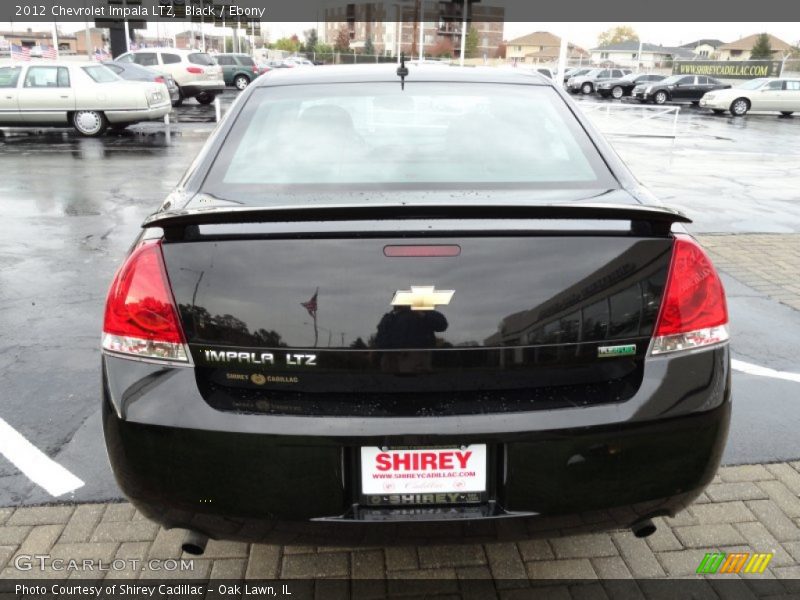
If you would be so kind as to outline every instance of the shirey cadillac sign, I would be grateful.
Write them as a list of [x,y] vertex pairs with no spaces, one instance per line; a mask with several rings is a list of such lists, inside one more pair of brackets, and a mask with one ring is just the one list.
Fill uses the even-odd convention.
[[678,61],[673,64],[673,75],[704,75],[726,79],[751,79],[761,77],[779,77],[781,70],[781,61],[688,61],[684,62]]

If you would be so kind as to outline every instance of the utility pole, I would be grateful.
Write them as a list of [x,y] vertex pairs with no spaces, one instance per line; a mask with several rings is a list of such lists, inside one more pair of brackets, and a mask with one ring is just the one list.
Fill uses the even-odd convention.
[[568,40],[563,36],[560,42],[560,46],[557,70],[557,81],[563,82],[563,75],[566,69],[567,58],[568,50]]
[[642,55],[643,43],[641,39],[640,38],[639,45],[637,56],[637,71],[642,68]]
[[200,28],[201,30],[202,50],[205,54],[206,50],[206,44],[204,24],[204,4],[203,0],[200,0],[201,12]]
[[463,14],[462,17],[462,27],[460,45],[460,66],[464,67],[465,52],[466,48],[467,26],[468,12],[469,4],[469,0],[463,0],[462,9]]
[[395,30],[396,36],[396,52],[397,64],[400,65],[400,57],[402,50],[402,30],[401,9],[399,4],[396,4],[395,7],[396,13],[396,17],[397,21]]
[[422,61],[424,57],[424,36],[425,22],[424,18],[425,2],[424,0],[420,0],[420,9],[419,16],[420,20],[419,27],[420,25],[419,38],[419,60]]

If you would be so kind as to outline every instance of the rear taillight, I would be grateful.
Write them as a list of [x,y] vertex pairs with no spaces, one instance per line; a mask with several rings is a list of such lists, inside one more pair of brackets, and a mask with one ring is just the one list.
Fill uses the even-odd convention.
[[695,240],[688,235],[676,234],[667,282],[654,336],[652,353],[657,354],[698,348],[723,342],[729,339],[726,299],[722,283],[708,256]]
[[160,83],[164,83],[165,85],[166,81],[165,78],[162,76],[156,76],[154,80],[155,82]]
[[143,244],[134,250],[116,274],[109,291],[106,305],[103,329],[103,348],[109,351],[143,358],[179,361],[188,361],[184,337],[166,273],[160,242],[151,241]]
[[259,74],[259,70],[257,66],[254,65],[252,68],[252,72],[255,74]]
[[204,69],[200,67],[192,66],[187,67],[187,72],[194,74],[202,74],[204,73]]

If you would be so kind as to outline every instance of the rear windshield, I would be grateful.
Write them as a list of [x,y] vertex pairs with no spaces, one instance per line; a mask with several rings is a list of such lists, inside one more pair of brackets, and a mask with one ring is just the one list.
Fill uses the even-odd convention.
[[96,83],[104,83],[117,81],[121,78],[116,73],[109,68],[103,65],[97,65],[95,66],[91,66],[83,67],[83,69]]
[[219,197],[260,204],[268,203],[262,192],[271,188],[287,191],[307,188],[330,190],[377,189],[381,190],[471,188],[576,188],[616,187],[611,175],[585,131],[556,92],[545,86],[465,83],[407,83],[403,92],[398,82],[280,86],[255,90],[238,116],[205,180],[203,191]]
[[193,53],[188,55],[188,61],[191,63],[204,66],[211,66],[215,64],[213,58],[209,54],[203,53]]

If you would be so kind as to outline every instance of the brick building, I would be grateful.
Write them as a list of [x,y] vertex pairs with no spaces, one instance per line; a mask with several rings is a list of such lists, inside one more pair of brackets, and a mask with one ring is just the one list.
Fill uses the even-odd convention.
[[[323,39],[329,44],[334,45],[341,29],[346,31],[350,40],[350,48],[356,50],[362,49],[370,38],[376,54],[395,56],[399,50],[409,56],[419,56],[420,25],[422,28],[423,50],[426,55],[451,48],[453,57],[459,56],[461,42],[464,2],[455,1],[411,0],[403,0],[396,2],[371,2],[328,5],[324,11]],[[504,9],[486,2],[467,0],[468,27],[477,30],[477,56],[495,57],[502,42],[503,35]]]

